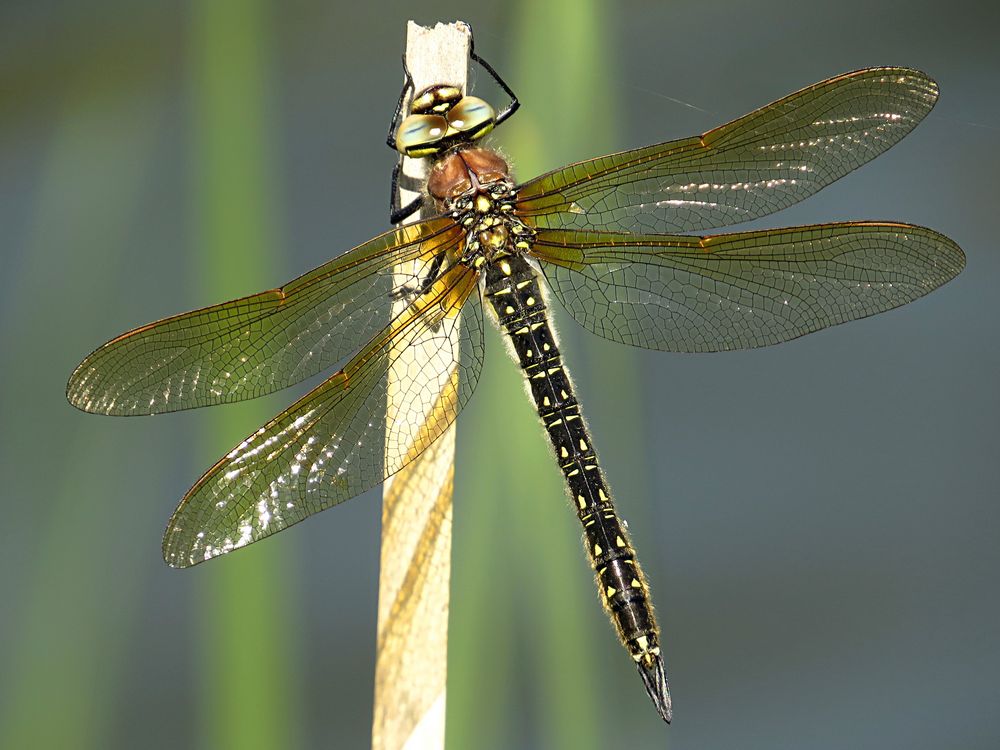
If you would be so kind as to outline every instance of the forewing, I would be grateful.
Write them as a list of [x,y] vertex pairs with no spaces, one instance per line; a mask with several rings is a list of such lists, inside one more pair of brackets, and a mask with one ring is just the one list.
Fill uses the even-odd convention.
[[809,196],[888,149],[906,135],[931,110],[938,96],[935,82],[919,71],[905,68],[873,68],[850,73],[815,84],[705,134],[588,160],[559,169],[525,183],[518,191],[517,213],[536,227],[652,232],[689,232],[728,226],[774,213]]
[[[117,337],[94,351],[76,368],[67,385],[67,398],[74,406],[88,412],[117,415],[151,414],[249,399],[287,387],[338,363],[356,351],[389,321],[393,288],[401,286],[393,277],[395,265],[416,260],[426,270],[436,255],[456,247],[463,232],[451,219],[439,218],[388,231],[279,288],[157,321]],[[403,286],[417,284],[417,279],[405,279]]]
[[549,286],[574,318],[591,331],[612,340],[644,348],[683,352],[716,351],[758,347],[778,343],[830,326],[885,311],[921,297],[956,276],[964,266],[964,253],[953,241],[929,229],[905,224],[860,222],[828,224],[700,237],[642,235],[541,230],[531,252],[540,259]]
[[[484,355],[482,309],[477,290],[477,273],[459,264],[445,273],[333,376],[237,446],[202,477],[186,495],[170,520],[163,542],[164,559],[174,567],[186,567],[259,540],[375,486],[407,464],[444,432],[471,395],[478,381]],[[437,366],[410,366],[399,374],[393,364],[413,348],[434,350]]]

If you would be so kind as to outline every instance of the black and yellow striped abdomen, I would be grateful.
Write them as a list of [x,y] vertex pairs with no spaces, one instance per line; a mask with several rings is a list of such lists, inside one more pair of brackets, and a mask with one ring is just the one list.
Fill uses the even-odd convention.
[[536,272],[522,256],[514,255],[496,260],[486,266],[485,294],[512,345],[513,353],[524,374],[539,415],[547,433],[584,531],[584,542],[596,576],[600,598],[611,616],[622,642],[634,660],[650,695],[664,719],[670,720],[670,700],[659,642],[659,633],[651,605],[648,588],[627,533],[615,510],[610,490],[599,466],[593,443],[577,401],[551,326]]

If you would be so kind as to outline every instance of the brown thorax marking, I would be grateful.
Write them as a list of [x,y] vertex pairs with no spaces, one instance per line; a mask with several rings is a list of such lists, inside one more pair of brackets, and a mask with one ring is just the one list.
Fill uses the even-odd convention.
[[505,161],[494,151],[480,148],[463,148],[451,152],[440,158],[434,166],[428,179],[427,188],[431,196],[440,202],[446,202],[450,199],[455,199],[481,186],[488,186],[493,183],[504,180],[509,180],[509,168]]

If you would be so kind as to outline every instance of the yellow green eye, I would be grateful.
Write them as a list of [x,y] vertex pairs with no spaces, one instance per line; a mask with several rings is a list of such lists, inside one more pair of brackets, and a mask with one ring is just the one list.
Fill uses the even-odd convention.
[[463,98],[448,111],[446,116],[449,124],[456,130],[465,134],[474,139],[480,137],[490,131],[494,127],[496,115],[494,110],[485,100],[472,96],[467,96]]
[[415,157],[428,155],[439,150],[437,144],[444,138],[449,128],[449,123],[445,118],[439,115],[418,114],[405,117],[398,130],[396,137],[396,149],[402,154]]

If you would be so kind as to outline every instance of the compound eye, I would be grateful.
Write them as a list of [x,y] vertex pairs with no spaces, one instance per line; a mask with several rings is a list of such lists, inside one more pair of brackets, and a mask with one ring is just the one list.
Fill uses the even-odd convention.
[[396,149],[402,154],[413,157],[425,156],[440,151],[439,144],[448,131],[448,122],[443,116],[437,115],[418,114],[407,116],[400,125],[396,137]]
[[492,129],[495,123],[496,115],[491,105],[482,99],[472,96],[466,96],[451,108],[446,115],[449,123],[454,129],[467,135],[473,140],[484,135]]

